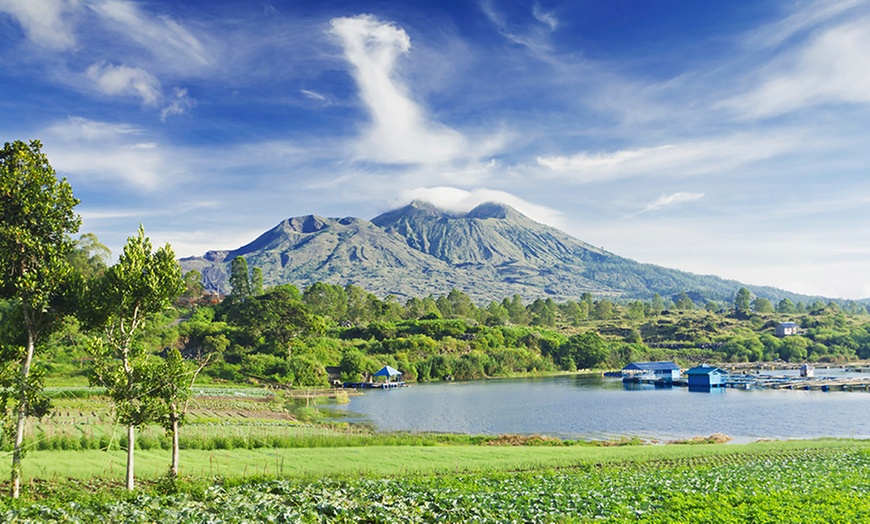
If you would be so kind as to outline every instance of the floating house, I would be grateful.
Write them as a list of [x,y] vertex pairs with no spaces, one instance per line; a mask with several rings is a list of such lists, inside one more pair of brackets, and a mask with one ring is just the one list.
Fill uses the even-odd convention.
[[800,366],[799,371],[800,377],[809,378],[814,378],[814,367],[811,365],[806,363]]
[[699,389],[706,390],[717,387],[725,387],[725,383],[728,375],[728,372],[720,368],[705,364],[691,368],[686,371],[687,382],[689,389]]
[[795,335],[800,334],[800,326],[793,322],[780,322],[776,327],[775,335],[780,338],[791,335]]
[[622,369],[623,376],[634,377],[649,377],[668,381],[679,380],[681,372],[680,367],[671,361],[663,361],[659,362],[633,362],[629,364]]

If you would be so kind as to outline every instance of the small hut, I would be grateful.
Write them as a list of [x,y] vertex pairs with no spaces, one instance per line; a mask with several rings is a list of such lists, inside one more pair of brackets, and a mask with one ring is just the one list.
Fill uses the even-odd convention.
[[780,322],[776,327],[775,335],[780,338],[792,335],[796,335],[800,334],[800,327],[797,323],[791,322]]
[[686,371],[687,382],[690,389],[708,389],[718,387],[724,387],[728,372],[720,368],[704,364],[692,368]]
[[393,378],[402,375],[402,373],[388,365],[386,365],[381,369],[375,373],[374,373],[373,377],[385,377],[387,384],[391,383]]

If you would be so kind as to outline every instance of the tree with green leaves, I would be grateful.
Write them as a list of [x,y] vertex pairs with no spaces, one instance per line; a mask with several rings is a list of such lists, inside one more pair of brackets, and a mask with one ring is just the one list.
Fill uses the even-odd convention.
[[685,311],[690,311],[695,309],[695,304],[686,292],[681,292],[675,301],[675,309]]
[[749,317],[751,313],[751,293],[747,288],[741,287],[736,293],[734,301],[734,311],[736,317],[744,319]]
[[79,203],[66,179],[58,179],[46,156],[41,151],[42,144],[36,139],[28,143],[21,141],[5,143],[0,155],[0,278],[0,298],[13,300],[20,312],[21,330],[26,335],[22,344],[4,348],[3,361],[18,366],[10,379],[1,385],[3,408],[11,399],[15,416],[15,431],[11,475],[11,494],[16,499],[19,495],[23,436],[26,417],[46,415],[50,405],[42,393],[41,375],[33,369],[35,355],[41,336],[49,332],[63,313],[62,291],[72,271],[67,258],[74,245],[69,235],[77,232],[82,219],[72,210]]
[[231,261],[231,265],[229,281],[231,288],[231,293],[229,298],[233,301],[242,302],[248,298],[252,293],[251,284],[249,274],[248,265],[246,259],[241,256],[237,256]]
[[101,243],[98,238],[94,233],[84,233],[79,239],[75,241],[71,250],[67,257],[75,272],[83,278],[87,279],[95,277],[102,274],[106,269],[111,260],[111,252],[108,247]]
[[171,462],[169,474],[172,479],[177,479],[179,470],[180,454],[179,433],[180,427],[184,422],[196,379],[206,366],[226,350],[229,345],[228,339],[223,335],[205,337],[199,351],[189,360],[185,360],[177,348],[168,348],[163,361],[158,369],[157,380],[157,397],[163,402],[163,407],[158,416],[158,420],[171,437],[172,445]]
[[773,313],[775,309],[768,299],[761,297],[756,297],[752,302],[752,309],[758,313],[764,314]]
[[241,328],[254,340],[261,340],[265,344],[286,353],[288,357],[292,356],[291,343],[298,337],[306,333],[321,333],[324,328],[322,320],[309,312],[304,303],[285,286],[276,286],[263,294],[249,299],[242,303],[232,304],[227,313],[227,321]]
[[88,326],[102,331],[102,338],[95,339],[92,350],[94,361],[92,383],[106,388],[115,405],[117,419],[127,427],[127,460],[126,485],[129,490],[134,489],[134,464],[135,428],[154,420],[161,414],[160,393],[160,377],[165,371],[137,338],[145,322],[154,315],[171,308],[172,303],[185,289],[181,269],[169,244],[154,251],[141,225],[138,234],[129,238],[117,263],[109,268],[103,276],[93,281],[87,291],[83,315]]

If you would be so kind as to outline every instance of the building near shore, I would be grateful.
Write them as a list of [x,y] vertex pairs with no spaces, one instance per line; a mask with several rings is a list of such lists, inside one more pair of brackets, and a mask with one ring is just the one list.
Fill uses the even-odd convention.
[[652,376],[657,379],[670,380],[679,380],[681,373],[681,369],[678,365],[671,361],[661,361],[657,362],[633,362],[624,367],[622,370],[623,375],[632,376]]
[[728,376],[728,372],[720,368],[704,364],[691,368],[685,372],[689,389],[706,390],[717,387],[724,387]]

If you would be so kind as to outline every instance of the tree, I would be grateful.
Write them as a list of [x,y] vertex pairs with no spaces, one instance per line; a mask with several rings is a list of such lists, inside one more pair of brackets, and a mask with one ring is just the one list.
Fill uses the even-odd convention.
[[228,321],[243,329],[255,340],[262,338],[265,343],[287,352],[288,357],[292,356],[291,343],[299,336],[308,332],[319,332],[323,330],[322,320],[309,313],[304,303],[286,286],[276,286],[263,294],[252,298],[242,303],[234,304],[227,315]]
[[750,305],[751,307],[751,294],[747,288],[741,287],[736,293],[734,301],[734,310],[736,318],[742,318],[744,319],[749,317],[751,312]]
[[695,309],[695,305],[691,298],[687,294],[686,292],[681,292],[675,301],[675,307],[677,310],[690,311]]
[[151,244],[140,225],[138,235],[128,238],[118,262],[107,270],[104,276],[94,281],[87,291],[86,309],[83,313],[88,327],[103,330],[103,337],[94,341],[93,347],[94,365],[92,383],[106,388],[115,405],[117,419],[127,427],[127,460],[126,485],[129,490],[134,489],[134,464],[135,428],[156,418],[160,414],[159,401],[161,369],[150,356],[142,344],[135,343],[140,330],[148,318],[171,307],[172,301],[184,291],[185,285],[180,267],[171,248],[168,244],[153,252]]
[[22,347],[13,347],[4,355],[3,362],[15,362],[19,368],[12,383],[2,384],[4,406],[13,394],[13,410],[16,414],[15,431],[11,475],[11,494],[16,499],[20,492],[21,453],[26,418],[31,415],[42,416],[49,410],[48,400],[41,396],[42,384],[39,374],[31,374],[39,337],[49,331],[62,313],[63,305],[58,301],[71,270],[67,258],[73,246],[69,235],[78,231],[82,219],[72,210],[79,203],[66,179],[58,179],[46,156],[41,151],[41,142],[34,140],[28,143],[17,141],[5,144],[0,154],[0,285],[0,298],[14,299],[20,309],[22,330],[27,335]]
[[191,270],[183,275],[183,279],[185,284],[185,290],[181,296],[191,299],[199,299],[204,292],[204,287],[202,283],[202,274],[196,270]]
[[85,278],[93,278],[102,274],[107,268],[111,258],[111,251],[103,244],[98,239],[94,233],[86,233],[73,243],[73,246],[67,257],[75,272]]
[[655,315],[659,315],[665,309],[665,305],[663,300],[661,296],[657,293],[655,293],[652,299],[650,308],[652,313]]
[[242,302],[249,297],[252,293],[247,262],[244,257],[238,256],[232,260],[229,281],[231,288],[230,298],[234,301]]
[[229,346],[229,342],[224,335],[210,336],[205,337],[202,347],[192,360],[192,364],[184,359],[178,349],[174,348],[167,350],[164,360],[157,376],[159,396],[164,406],[159,420],[163,426],[171,435],[172,445],[171,465],[169,473],[171,478],[176,479],[178,475],[180,458],[179,429],[184,420],[192,394],[193,386],[199,374],[213,358],[221,354]]
[[591,369],[606,361],[610,353],[609,347],[606,341],[593,331],[589,331],[584,333],[572,336],[560,346],[559,351],[563,358],[572,359],[577,369]]
[[594,307],[592,311],[592,318],[598,320],[607,320],[612,319],[614,315],[612,302],[605,298],[602,298],[596,302]]
[[756,299],[752,301],[752,309],[758,313],[764,314],[773,313],[774,309],[772,305],[768,299],[761,297],[756,297]]
[[793,314],[796,312],[796,308],[793,302],[787,298],[783,298],[776,306],[776,312],[782,314]]
[[250,282],[251,288],[251,292],[254,296],[262,294],[264,290],[264,279],[262,269],[258,267],[254,267],[251,272],[251,278]]

